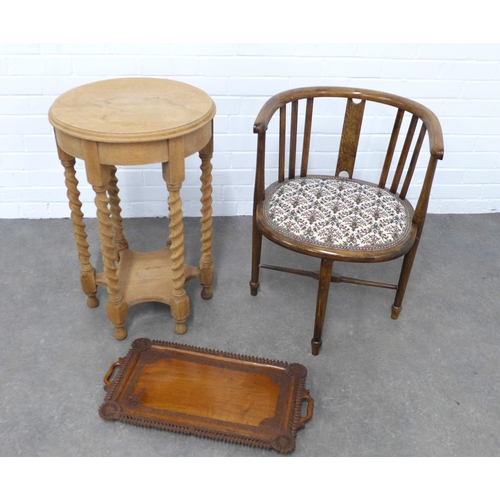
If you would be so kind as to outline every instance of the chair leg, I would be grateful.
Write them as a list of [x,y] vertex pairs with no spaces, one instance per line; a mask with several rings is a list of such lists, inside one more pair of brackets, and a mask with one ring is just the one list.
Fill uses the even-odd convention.
[[257,226],[254,214],[253,221],[252,246],[252,265],[250,286],[251,294],[252,296],[256,296],[258,291],[259,285],[259,268],[261,256],[262,240],[262,235]]
[[402,303],[405,293],[411,271],[416,254],[419,242],[417,237],[413,246],[410,250],[404,257],[400,276],[397,290],[394,302],[392,306],[391,318],[395,320],[397,319],[402,309]]
[[333,261],[328,259],[322,259],[319,278],[317,300],[314,333],[313,339],[311,341],[313,355],[318,355],[322,344],[322,333],[327,303],[331,280]]

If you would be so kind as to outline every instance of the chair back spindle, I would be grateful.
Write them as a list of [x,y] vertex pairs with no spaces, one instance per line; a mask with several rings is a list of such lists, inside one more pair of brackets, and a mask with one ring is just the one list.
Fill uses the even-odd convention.
[[313,106],[314,98],[309,98],[307,99],[304,131],[303,144],[301,166],[301,170],[300,177],[306,177],[307,173],[309,157],[310,143],[312,126]]
[[403,148],[401,152],[399,160],[394,176],[393,181],[391,185],[390,191],[395,194],[397,192],[403,171],[411,145],[417,124],[418,118],[416,115],[413,115],[409,125],[408,131],[404,143]]
[[290,140],[289,163],[289,179],[295,179],[296,152],[297,154],[297,141],[298,119],[298,100],[294,100],[292,103],[291,119],[290,130]]
[[393,157],[401,126],[405,111],[400,108],[397,112],[390,140],[386,154],[378,186],[381,188],[385,188]]
[[406,197],[418,159],[421,148],[427,131],[424,123],[422,123],[418,138],[414,148],[413,154],[406,174],[404,183],[400,193],[400,198],[404,200]]
[[278,171],[278,178],[279,182],[283,182],[285,177],[284,175],[285,169],[285,154],[286,132],[286,104],[280,107],[280,117],[279,140],[279,148]]

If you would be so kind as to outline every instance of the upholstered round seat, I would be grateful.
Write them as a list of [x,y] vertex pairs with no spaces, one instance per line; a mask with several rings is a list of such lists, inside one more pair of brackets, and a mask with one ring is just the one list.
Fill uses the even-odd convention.
[[366,182],[344,178],[337,178],[326,176],[307,176],[273,183],[267,190],[262,212],[264,222],[274,231],[295,241],[336,251],[377,252],[399,247],[409,240],[412,230],[413,211],[411,205],[388,191]]

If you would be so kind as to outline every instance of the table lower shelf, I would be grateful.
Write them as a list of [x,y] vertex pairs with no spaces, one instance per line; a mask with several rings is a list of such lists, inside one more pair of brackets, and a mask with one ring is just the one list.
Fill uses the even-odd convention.
[[[120,259],[117,265],[118,284],[122,297],[128,306],[144,302],[160,302],[170,305],[173,289],[171,263],[171,251],[169,247],[153,252],[139,252],[126,249],[120,251]],[[199,276],[200,271],[197,267],[185,265],[184,269],[185,281],[189,280]],[[107,286],[106,275],[102,272],[97,274],[96,279],[97,285]]]

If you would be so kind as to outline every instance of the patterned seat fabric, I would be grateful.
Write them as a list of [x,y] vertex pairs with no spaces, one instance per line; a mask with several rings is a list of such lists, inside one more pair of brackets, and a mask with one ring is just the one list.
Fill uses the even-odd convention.
[[275,183],[269,187],[264,205],[263,215],[267,224],[277,232],[291,239],[316,246],[339,250],[363,251],[365,252],[389,249],[398,245],[408,238],[412,227],[412,214],[407,206],[395,195],[372,184],[350,179],[324,176],[310,176]]

